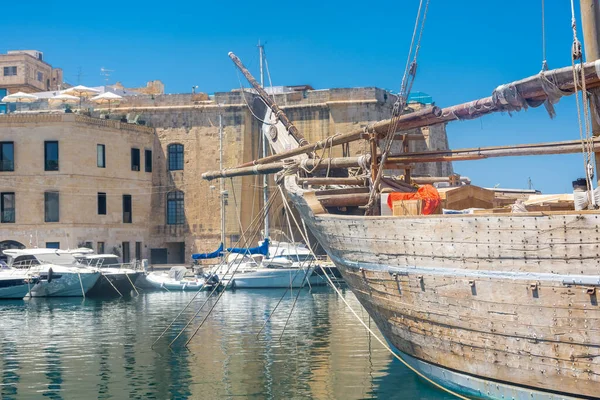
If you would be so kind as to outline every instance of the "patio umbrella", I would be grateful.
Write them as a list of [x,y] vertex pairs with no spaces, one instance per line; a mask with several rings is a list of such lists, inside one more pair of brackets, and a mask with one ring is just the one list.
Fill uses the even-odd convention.
[[80,103],[80,107],[79,107],[81,110],[81,103],[83,98],[98,94],[101,91],[81,85],[79,85],[67,89],[62,92],[62,94],[74,95],[75,96],[79,97]]
[[14,103],[30,103],[38,100],[38,97],[34,95],[26,93],[20,92],[16,92],[18,93],[11,94],[6,96],[2,98],[1,102]]
[[66,94],[60,94],[48,99],[49,104],[50,103],[58,104],[56,103],[65,104],[73,104],[80,100],[79,99],[78,97]]
[[111,102],[114,103],[118,103],[122,101],[123,97],[118,95],[111,92],[106,92],[104,93],[96,96],[90,99],[90,100],[99,104],[108,104],[108,112],[110,115]]

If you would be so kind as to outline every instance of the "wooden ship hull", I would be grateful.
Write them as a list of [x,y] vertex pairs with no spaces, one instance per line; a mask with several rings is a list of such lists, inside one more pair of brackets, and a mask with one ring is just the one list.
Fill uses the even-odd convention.
[[304,197],[304,192],[290,176],[285,180],[289,195],[307,225],[330,257],[389,343],[413,366],[435,381],[469,395],[485,398],[540,398],[598,397],[600,391],[600,316],[596,288],[600,283],[600,212],[560,213],[530,213],[499,215],[456,215],[389,217],[376,216],[370,217],[314,213]]
[[[547,95],[539,78],[548,79],[565,95],[578,90],[573,81],[574,72],[581,75],[590,88],[600,87],[600,60],[548,72],[498,87],[490,97],[443,109],[433,107],[375,123],[361,130],[335,136],[310,145],[235,57],[229,53],[269,108],[264,118],[263,134],[270,142],[275,154],[237,167],[203,174],[206,179],[282,172],[277,179],[304,222],[327,253],[391,346],[404,361],[429,379],[453,391],[477,398],[512,399],[563,399],[600,397],[600,310],[597,299],[600,282],[600,211],[549,211],[512,213],[489,209],[481,214],[380,216],[371,207],[373,198],[382,195],[378,172],[401,163],[452,161],[501,156],[574,153],[581,150],[581,144],[576,142],[398,154],[385,157],[378,151],[377,141],[391,133],[393,140],[410,141],[409,135],[395,133],[459,119],[469,119],[499,111],[517,111],[526,106],[540,106]],[[370,141],[371,152],[367,156],[318,159],[315,150],[363,138]],[[360,177],[323,177],[318,171],[353,168],[361,169]],[[397,191],[414,192],[410,176],[406,183],[395,181]]]

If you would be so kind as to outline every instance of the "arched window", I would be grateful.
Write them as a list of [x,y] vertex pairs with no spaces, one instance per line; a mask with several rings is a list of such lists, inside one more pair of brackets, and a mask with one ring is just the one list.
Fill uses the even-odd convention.
[[181,191],[177,191],[173,192],[169,192],[167,195],[167,224],[172,225],[184,224],[185,220],[184,207],[184,193]]
[[181,144],[170,144],[168,147],[168,166],[170,171],[179,170],[183,170],[184,160],[184,146]]

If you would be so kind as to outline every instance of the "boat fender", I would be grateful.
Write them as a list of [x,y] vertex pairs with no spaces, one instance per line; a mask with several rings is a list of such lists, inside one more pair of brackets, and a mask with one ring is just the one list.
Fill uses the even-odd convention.
[[54,269],[50,268],[48,270],[47,282],[50,283],[52,281],[53,277],[53,270]]
[[187,283],[184,283],[182,289],[182,290],[186,290],[185,289],[187,285]]

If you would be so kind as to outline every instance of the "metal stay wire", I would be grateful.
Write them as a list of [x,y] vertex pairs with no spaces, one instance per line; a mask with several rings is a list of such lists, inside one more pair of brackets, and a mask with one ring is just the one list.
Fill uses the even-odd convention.
[[[225,290],[222,290],[201,322],[189,339],[186,342],[184,346],[188,349],[188,345],[198,332],[210,315],[212,311],[218,302],[225,292]],[[268,203],[263,208],[263,213],[258,214],[268,213],[268,212],[275,198],[275,193],[273,193],[270,198]],[[247,247],[255,238],[260,231],[257,227],[254,231],[251,239],[246,241],[243,247]],[[229,279],[232,280],[242,262],[243,258],[239,258],[239,260],[236,260],[237,264]],[[186,326],[186,329],[193,319],[199,314],[200,310],[194,315],[194,316],[188,323]],[[178,338],[185,329],[185,327],[180,334],[174,339],[172,343]],[[231,264],[225,275],[226,276],[228,272],[231,267]]]
[[[471,400],[471,399],[443,386],[432,380],[409,364],[392,350],[383,340],[378,337],[357,313],[347,301],[325,272],[322,266],[320,268],[325,275],[330,285],[362,326],[372,335],[376,338],[379,343],[404,365],[420,377],[436,387],[462,400]],[[294,215],[292,213],[292,217],[302,236],[306,243],[309,243],[307,232],[302,231]],[[290,207],[286,201],[285,206],[289,211]],[[308,246],[312,254],[312,247]],[[314,253],[312,257],[316,257]]]
[[[206,281],[200,287],[197,291],[192,298],[180,312],[165,329],[154,342],[151,347],[152,349],[156,343],[161,339],[172,326],[194,301],[199,294],[205,286],[206,282],[216,275],[214,271],[215,271],[225,263],[225,258],[223,258],[216,267],[213,268]],[[260,215],[257,215],[251,223],[248,229],[249,229],[260,219]],[[241,241],[243,236],[238,239],[238,240],[234,245],[234,247],[238,247]],[[205,301],[200,309],[202,309],[203,305],[207,303]],[[230,270],[228,269],[226,273]],[[210,293],[209,296],[210,299]]]

